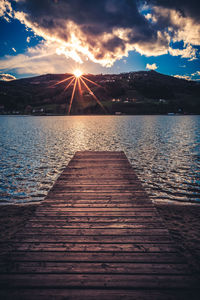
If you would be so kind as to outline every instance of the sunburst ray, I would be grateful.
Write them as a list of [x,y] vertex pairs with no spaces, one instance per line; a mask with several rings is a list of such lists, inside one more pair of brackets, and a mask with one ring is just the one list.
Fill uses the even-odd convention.
[[73,77],[69,84],[65,87],[64,91],[68,89],[71,84],[72,84],[75,79],[75,77]]
[[89,79],[84,76],[81,76],[81,78],[82,78],[97,86],[104,89],[105,88],[95,82]]
[[81,97],[82,99],[82,90],[81,85],[80,78],[78,78],[78,90]]
[[77,83],[77,80],[79,79],[76,78],[73,89],[70,101],[70,103],[68,111],[68,116],[70,114],[71,108],[73,101],[76,87]]
[[96,97],[92,91],[87,85],[81,77],[80,78],[80,79],[86,88],[92,96],[101,107],[103,109],[105,113],[107,113],[104,107],[97,97]]
[[69,77],[64,79],[65,80],[62,80],[54,84],[53,86],[55,86],[62,83],[67,81],[74,77],[74,75],[73,75]]

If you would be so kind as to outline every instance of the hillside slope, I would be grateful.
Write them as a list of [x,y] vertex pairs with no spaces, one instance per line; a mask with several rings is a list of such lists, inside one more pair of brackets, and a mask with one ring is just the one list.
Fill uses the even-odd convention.
[[[200,83],[192,81],[188,81],[170,76],[164,75],[154,71],[140,71],[120,74],[92,75],[91,74],[85,75],[86,78],[95,82],[100,86],[95,85],[88,81],[86,82],[93,92],[101,101],[108,113],[112,114],[118,112],[129,114],[163,114],[171,112],[177,113],[191,113],[200,114]],[[34,77],[15,80],[8,82],[0,81],[0,113],[7,113],[36,114],[66,114],[69,104],[73,87],[73,83],[68,89],[65,89],[69,81],[63,81],[72,74],[48,74]],[[105,113],[97,103],[87,89],[82,84],[82,95],[76,90],[71,114],[100,114]]]

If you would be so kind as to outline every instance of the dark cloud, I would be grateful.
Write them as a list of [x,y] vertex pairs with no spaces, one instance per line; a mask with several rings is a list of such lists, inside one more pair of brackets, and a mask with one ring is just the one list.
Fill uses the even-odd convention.
[[182,14],[183,17],[190,17],[194,19],[199,22],[200,10],[200,1],[198,0],[147,0],[147,3],[161,7],[170,9],[174,9]]
[[[29,18],[33,21],[39,22],[42,25],[46,26],[49,20],[50,19],[54,18],[54,20],[71,20],[80,25],[90,25],[97,26],[102,29],[103,32],[105,28],[108,30],[113,28],[113,26],[121,26],[126,28],[134,25],[139,24],[143,25],[145,21],[144,17],[139,13],[137,5],[137,1],[133,0],[102,0],[98,1],[90,0],[61,0],[57,1],[47,0],[26,0],[24,1],[18,1],[16,8],[25,12],[29,14]],[[51,22],[49,25],[52,26]]]
[[110,51],[115,51],[115,49],[119,47],[123,50],[125,49],[125,46],[122,40],[117,37],[115,37],[111,39],[107,42],[103,44],[106,49]]
[[[47,32],[54,32],[62,39],[68,39],[68,34],[65,27],[66,21],[71,21],[80,26],[80,28],[84,34],[97,37],[105,33],[112,33],[114,28],[121,28],[125,29],[130,28],[134,29],[135,40],[149,40],[155,35],[155,31],[151,25],[139,11],[138,8],[138,1],[134,0],[102,0],[98,1],[90,0],[75,0],[71,1],[65,0],[52,1],[48,0],[25,0],[16,2],[16,11],[22,11],[27,14],[27,20],[31,22],[36,23]],[[113,40],[111,36],[111,41],[103,44],[105,48],[108,44],[108,50],[112,50],[110,46]],[[123,41],[118,40],[118,45],[123,47]],[[133,35],[130,39],[133,40]]]

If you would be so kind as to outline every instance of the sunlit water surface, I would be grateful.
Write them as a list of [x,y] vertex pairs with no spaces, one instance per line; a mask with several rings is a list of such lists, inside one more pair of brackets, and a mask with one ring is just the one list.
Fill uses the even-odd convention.
[[77,150],[91,150],[124,151],[147,191],[153,200],[160,201],[200,202],[200,176],[199,172],[200,162],[200,116],[68,116],[39,117],[11,116],[0,116],[0,146],[1,150],[0,173],[1,186],[0,191],[0,203],[25,203],[43,200],[57,178]]

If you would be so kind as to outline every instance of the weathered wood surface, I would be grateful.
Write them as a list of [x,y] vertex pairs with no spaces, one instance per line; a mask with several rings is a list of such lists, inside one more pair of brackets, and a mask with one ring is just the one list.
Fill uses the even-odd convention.
[[140,182],[123,152],[77,152],[74,157],[58,179],[42,204],[37,209],[22,231],[18,233],[7,245],[11,250],[0,264],[0,273],[1,299],[127,299],[198,299],[199,294],[198,285],[191,273],[183,257],[180,256],[159,214],[142,187]]

